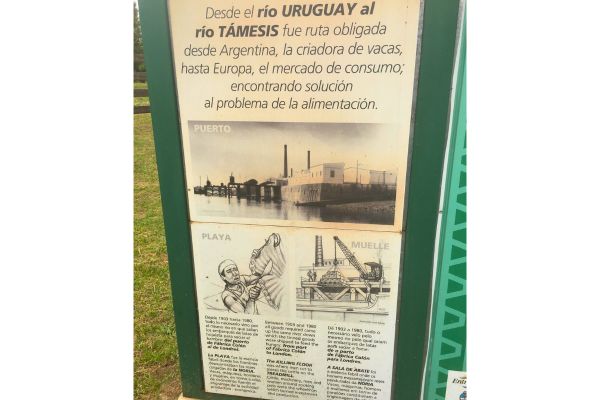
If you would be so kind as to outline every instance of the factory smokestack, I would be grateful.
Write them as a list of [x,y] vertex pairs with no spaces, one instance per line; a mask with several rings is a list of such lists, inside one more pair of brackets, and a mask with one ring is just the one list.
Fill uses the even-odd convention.
[[286,178],[288,177],[288,171],[287,154],[287,144],[285,144],[284,147],[284,168],[283,177]]
[[310,154],[310,150],[308,150],[307,157],[307,169],[310,170],[311,166]]

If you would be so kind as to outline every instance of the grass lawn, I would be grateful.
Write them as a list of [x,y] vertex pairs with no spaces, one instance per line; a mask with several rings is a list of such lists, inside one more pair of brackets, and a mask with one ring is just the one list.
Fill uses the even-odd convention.
[[139,114],[134,116],[134,281],[134,391],[136,400],[174,400],[181,393],[174,321],[161,205],[150,114]]
[[[134,105],[136,106],[149,105],[149,98],[147,97],[134,97]],[[134,89],[147,89],[147,82],[134,82]]]
[[138,106],[149,105],[149,98],[147,97],[135,97],[134,100],[134,106]]

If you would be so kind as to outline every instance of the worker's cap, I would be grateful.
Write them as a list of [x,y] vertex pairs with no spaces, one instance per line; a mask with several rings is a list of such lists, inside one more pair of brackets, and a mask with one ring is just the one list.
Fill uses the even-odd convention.
[[227,259],[220,263],[218,267],[218,271],[221,276],[223,276],[224,272],[224,270],[228,267],[232,265],[237,267],[237,265],[233,260]]

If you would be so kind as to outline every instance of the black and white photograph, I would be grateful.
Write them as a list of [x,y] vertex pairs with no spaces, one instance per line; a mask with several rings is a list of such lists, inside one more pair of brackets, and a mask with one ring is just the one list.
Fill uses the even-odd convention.
[[263,221],[287,225],[319,227],[318,223],[376,226],[391,231],[401,223],[405,183],[407,150],[403,147],[399,128],[392,124],[342,123],[221,122],[190,121],[188,125],[191,153],[191,173],[188,177],[188,190],[191,216],[195,220],[248,223]]

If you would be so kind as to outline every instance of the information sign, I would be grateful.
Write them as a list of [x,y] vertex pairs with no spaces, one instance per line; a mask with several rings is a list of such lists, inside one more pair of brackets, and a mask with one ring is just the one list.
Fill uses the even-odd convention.
[[335,2],[280,2],[264,5],[254,2],[171,0],[169,4],[174,60],[188,188],[191,221],[333,228],[353,228],[400,232],[402,222],[418,33],[419,0]]
[[[215,1],[173,0],[169,2],[174,59],[196,273],[196,283],[206,391],[269,399],[329,399],[356,398],[383,399],[390,398],[393,358],[384,356],[393,352],[400,258],[400,245],[419,20],[418,0],[321,3],[309,2],[266,4]],[[295,229],[291,227],[331,228],[327,230]]]
[[[419,135],[415,127],[418,109],[417,79],[422,2],[415,0],[362,0],[346,2],[285,1],[147,0],[140,3],[173,290],[184,395],[198,398],[203,392],[263,399],[387,399],[413,395],[419,384],[396,388],[400,368],[410,368],[419,380],[426,323],[428,275],[431,271],[444,139],[448,97],[432,108],[442,112],[430,119],[431,131]],[[402,306],[413,319],[410,329],[402,330]],[[416,349],[418,354],[401,364],[401,352]],[[435,179],[433,183],[412,183],[414,174]],[[410,212],[415,195],[423,201],[421,209]],[[409,241],[423,243],[419,257],[414,244],[401,251]],[[440,76],[449,83],[451,69],[445,67]],[[402,344],[403,331],[407,342],[416,337],[415,347]],[[451,65],[451,54],[439,65]],[[426,289],[414,297],[416,288]],[[429,162],[422,156],[429,150]]]

